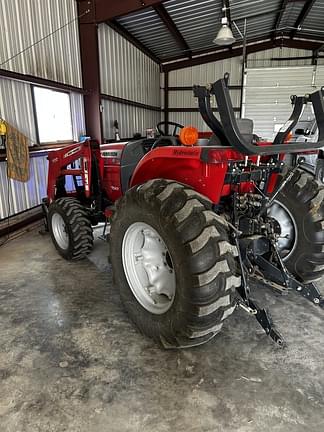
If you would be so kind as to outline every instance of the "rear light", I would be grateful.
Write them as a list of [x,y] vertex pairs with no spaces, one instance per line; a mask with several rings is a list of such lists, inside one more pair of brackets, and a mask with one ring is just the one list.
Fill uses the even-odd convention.
[[180,141],[183,145],[190,146],[197,144],[198,138],[199,136],[198,131],[195,127],[189,126],[187,126],[181,129],[179,137]]

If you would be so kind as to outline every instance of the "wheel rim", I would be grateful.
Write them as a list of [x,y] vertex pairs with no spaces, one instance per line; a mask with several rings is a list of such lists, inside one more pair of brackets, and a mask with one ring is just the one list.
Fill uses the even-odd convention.
[[174,300],[176,289],[176,279],[171,256],[163,240],[156,230],[146,223],[140,222],[136,222],[129,227],[124,236],[122,246],[122,259],[124,271],[130,288],[137,301],[148,311],[154,314],[162,314],[169,310]]
[[58,213],[54,213],[51,220],[52,230],[56,242],[60,248],[64,250],[68,249],[69,243],[69,239],[68,235],[66,231],[66,225],[62,216]]
[[268,216],[276,219],[280,226],[281,232],[280,236],[278,240],[277,247],[283,260],[284,261],[288,259],[294,250],[297,243],[297,228],[295,220],[288,208],[281,203],[282,202],[275,201],[268,210]]
[[322,168],[321,168],[318,173],[318,180],[322,183],[324,184],[324,169]]

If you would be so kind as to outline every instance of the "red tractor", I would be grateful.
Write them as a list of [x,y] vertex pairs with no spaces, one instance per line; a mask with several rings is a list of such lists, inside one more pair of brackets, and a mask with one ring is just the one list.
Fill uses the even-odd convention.
[[[167,347],[187,347],[201,344],[209,340],[219,332],[225,319],[239,306],[255,317],[269,336],[281,346],[285,341],[276,329],[266,309],[261,308],[251,299],[250,288],[251,280],[269,286],[284,295],[292,289],[323,308],[324,300],[313,283],[324,274],[324,188],[307,172],[302,169],[302,161],[288,170],[282,160],[285,153],[303,152],[324,147],[324,89],[302,97],[293,96],[293,114],[271,144],[262,142],[253,133],[251,120],[235,118],[225,77],[208,87],[194,86],[194,94],[198,99],[201,115],[213,133],[209,138],[175,123],[164,124],[165,129],[171,125],[175,128],[171,135],[160,130],[163,122],[157,126],[161,133],[159,138],[101,145],[91,140],[49,153],[48,196],[44,203],[47,225],[57,251],[66,259],[81,259],[92,250],[93,242],[92,225],[110,220],[110,258],[115,284],[119,289],[122,301],[131,318],[142,332]],[[319,130],[319,141],[315,143],[286,142],[288,134],[297,123],[306,104],[312,102]],[[220,116],[219,122],[214,115],[209,101],[215,95]]]

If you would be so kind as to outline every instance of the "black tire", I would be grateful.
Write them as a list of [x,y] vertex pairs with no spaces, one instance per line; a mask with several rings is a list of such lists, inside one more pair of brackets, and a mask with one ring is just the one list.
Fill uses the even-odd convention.
[[[290,212],[293,217],[297,231],[297,238],[294,249],[284,262],[291,273],[302,282],[310,282],[321,278],[324,274],[324,187],[310,174],[302,170],[297,170],[291,181],[287,184],[277,198]],[[278,185],[283,177],[280,175]]]
[[[202,344],[214,337],[221,329],[223,322],[234,310],[235,287],[240,286],[240,276],[236,276],[236,247],[231,245],[228,240],[228,228],[224,219],[213,212],[211,202],[203,196],[186,186],[173,181],[157,179],[131,189],[118,202],[111,228],[111,261],[115,283],[119,289],[122,301],[130,317],[142,333],[152,338],[167,348],[188,347]],[[126,279],[122,259],[122,246],[124,235],[130,225],[136,222],[145,222],[156,230],[165,243],[171,255],[176,276],[176,293],[171,307],[165,313],[158,315],[150,312],[137,301]]]
[[[85,258],[87,254],[91,252],[93,245],[93,232],[87,212],[78,200],[69,197],[67,198],[60,198],[52,202],[49,207],[48,216],[48,225],[52,240],[58,252],[67,260],[79,260]],[[61,216],[65,225],[65,232],[67,233],[68,241],[67,247],[62,248],[56,238],[53,220],[55,221],[55,213]]]

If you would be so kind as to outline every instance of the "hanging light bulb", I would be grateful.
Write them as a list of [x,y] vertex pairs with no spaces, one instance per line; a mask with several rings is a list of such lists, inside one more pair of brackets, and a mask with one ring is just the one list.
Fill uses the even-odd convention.
[[221,20],[222,27],[220,29],[216,37],[213,41],[216,45],[224,46],[233,44],[235,41],[231,28],[229,26],[227,17],[223,17]]

